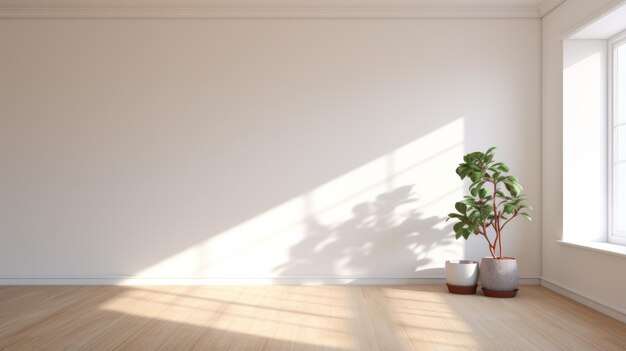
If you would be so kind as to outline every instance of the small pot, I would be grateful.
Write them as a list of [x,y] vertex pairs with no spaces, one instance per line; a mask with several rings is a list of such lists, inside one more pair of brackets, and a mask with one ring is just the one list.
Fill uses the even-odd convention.
[[445,261],[446,284],[451,293],[466,294],[475,294],[479,273],[479,266],[478,262],[470,260],[458,260],[454,261]]
[[495,259],[491,257],[484,257],[481,262],[480,269],[480,280],[483,290],[503,292],[516,292],[518,285],[518,268],[517,261],[513,258],[508,257],[501,259]]

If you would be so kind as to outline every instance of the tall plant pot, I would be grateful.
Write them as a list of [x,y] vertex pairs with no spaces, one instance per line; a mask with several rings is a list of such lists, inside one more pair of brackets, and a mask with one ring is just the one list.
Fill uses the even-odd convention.
[[445,261],[446,284],[450,293],[461,294],[475,294],[476,292],[479,270],[479,266],[478,262],[469,260],[459,260],[455,261]]
[[484,294],[487,296],[494,297],[514,297],[518,290],[518,268],[517,261],[513,258],[495,259],[491,257],[486,257],[482,259],[480,267],[480,280]]

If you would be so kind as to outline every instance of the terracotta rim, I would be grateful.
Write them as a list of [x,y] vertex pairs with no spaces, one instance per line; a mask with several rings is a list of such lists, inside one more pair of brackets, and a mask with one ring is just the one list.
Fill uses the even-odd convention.
[[499,298],[510,298],[515,297],[519,289],[517,289],[510,291],[500,291],[490,290],[483,287],[482,286],[482,290],[485,296]]
[[447,286],[450,293],[457,294],[476,294],[477,284],[472,286],[459,286],[446,283]]

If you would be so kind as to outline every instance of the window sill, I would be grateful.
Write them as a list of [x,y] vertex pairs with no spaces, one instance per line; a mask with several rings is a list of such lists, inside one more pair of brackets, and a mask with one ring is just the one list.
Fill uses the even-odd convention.
[[617,244],[598,242],[575,242],[571,241],[557,240],[560,244],[568,246],[576,247],[588,250],[604,253],[624,258],[626,258],[626,246]]

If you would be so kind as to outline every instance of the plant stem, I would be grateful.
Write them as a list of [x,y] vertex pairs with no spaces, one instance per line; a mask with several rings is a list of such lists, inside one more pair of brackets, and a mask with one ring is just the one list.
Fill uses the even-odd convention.
[[496,201],[497,195],[497,180],[493,179],[493,204],[494,210],[495,222],[493,226],[496,233],[496,237],[494,242],[494,246],[498,241],[499,245],[499,250],[500,258],[502,258],[502,249],[500,233],[500,228],[499,223],[500,215],[497,210],[497,205]]
[[500,229],[501,231],[505,226],[505,225],[518,215],[518,211],[516,210],[512,216],[507,220],[504,222]]
[[488,243],[489,249],[491,254],[494,259],[496,258],[495,253],[495,242],[492,246],[492,244],[487,234],[487,225],[486,227],[483,223],[482,228],[484,230],[480,233],[484,236]]
[[502,239],[500,235],[499,240],[499,249],[500,257],[498,258],[502,259],[503,258],[502,249]]

